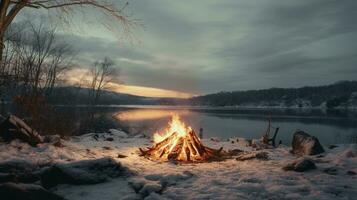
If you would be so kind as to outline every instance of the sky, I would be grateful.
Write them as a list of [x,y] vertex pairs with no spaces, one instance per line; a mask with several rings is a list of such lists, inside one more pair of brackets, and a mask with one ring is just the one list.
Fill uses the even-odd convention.
[[[297,87],[329,84],[342,80],[357,80],[357,0],[197,0],[129,0],[129,6],[124,9],[125,13],[140,25],[132,30],[134,39],[126,39],[104,28],[97,12],[88,12],[84,15],[74,15],[72,28],[57,28],[64,39],[78,50],[77,64],[84,69],[93,62],[106,56],[112,58],[120,69],[123,85],[116,87],[116,91],[146,96],[186,97],[223,91],[262,89],[274,87]],[[113,1],[119,5],[123,5],[123,1]]]

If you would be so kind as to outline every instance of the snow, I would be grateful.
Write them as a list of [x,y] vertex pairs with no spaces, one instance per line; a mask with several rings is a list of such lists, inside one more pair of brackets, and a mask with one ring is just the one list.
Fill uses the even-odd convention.
[[[357,144],[341,144],[333,149],[325,148],[326,152],[320,156],[307,156],[316,163],[317,169],[302,173],[282,170],[283,166],[298,158],[289,153],[290,148],[284,146],[274,149],[263,150],[269,155],[269,160],[254,160],[239,161],[232,159],[221,162],[182,164],[176,164],[168,162],[154,162],[138,156],[138,147],[151,146],[152,142],[149,138],[130,137],[124,132],[117,130],[112,130],[108,133],[92,133],[81,136],[73,137],[68,141],[63,141],[64,147],[56,147],[50,144],[41,144],[36,148],[15,140],[9,144],[0,143],[0,161],[25,160],[38,164],[54,163],[65,163],[73,161],[111,157],[126,167],[136,172],[134,176],[127,178],[113,178],[108,182],[92,185],[59,185],[51,190],[69,200],[100,199],[104,200],[125,199],[222,199],[228,200],[233,199],[355,199],[357,195],[357,176],[346,173],[350,171],[357,172]],[[251,150],[245,142],[237,143],[235,138],[229,141],[203,140],[204,145],[214,148],[235,149]],[[118,158],[118,154],[126,155],[126,158]],[[109,136],[114,141],[106,141]],[[326,173],[330,170],[334,173]]]

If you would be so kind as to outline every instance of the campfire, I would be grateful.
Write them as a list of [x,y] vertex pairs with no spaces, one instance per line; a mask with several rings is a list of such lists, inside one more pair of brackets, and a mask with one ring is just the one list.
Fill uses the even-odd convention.
[[162,133],[158,132],[154,134],[154,145],[146,150],[139,148],[141,155],[151,160],[158,161],[168,161],[191,162],[196,162],[217,161],[227,159],[228,153],[223,151],[223,147],[219,149],[214,149],[204,146],[194,131],[191,127],[185,125],[185,123],[181,121],[178,115],[174,115],[168,125],[169,125],[167,129]]

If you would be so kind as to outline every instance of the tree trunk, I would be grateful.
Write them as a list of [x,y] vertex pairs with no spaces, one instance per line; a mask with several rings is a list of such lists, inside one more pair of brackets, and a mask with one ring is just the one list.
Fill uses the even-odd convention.
[[[5,45],[4,42],[4,35],[5,35],[3,31],[0,31],[0,69],[1,73],[0,75],[3,75],[3,72],[2,74],[4,66],[3,65],[3,53]],[[1,26],[0,28],[1,30]]]

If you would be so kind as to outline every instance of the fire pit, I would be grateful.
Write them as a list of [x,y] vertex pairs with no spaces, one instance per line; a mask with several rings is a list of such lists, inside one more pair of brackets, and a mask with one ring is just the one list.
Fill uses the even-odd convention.
[[154,145],[146,150],[139,148],[141,155],[148,159],[156,161],[167,161],[190,162],[197,162],[220,161],[230,157],[228,152],[223,151],[223,147],[219,149],[214,149],[204,146],[192,128],[185,125],[180,119],[178,115],[174,115],[169,123],[169,127],[162,133],[158,132],[154,134]]

